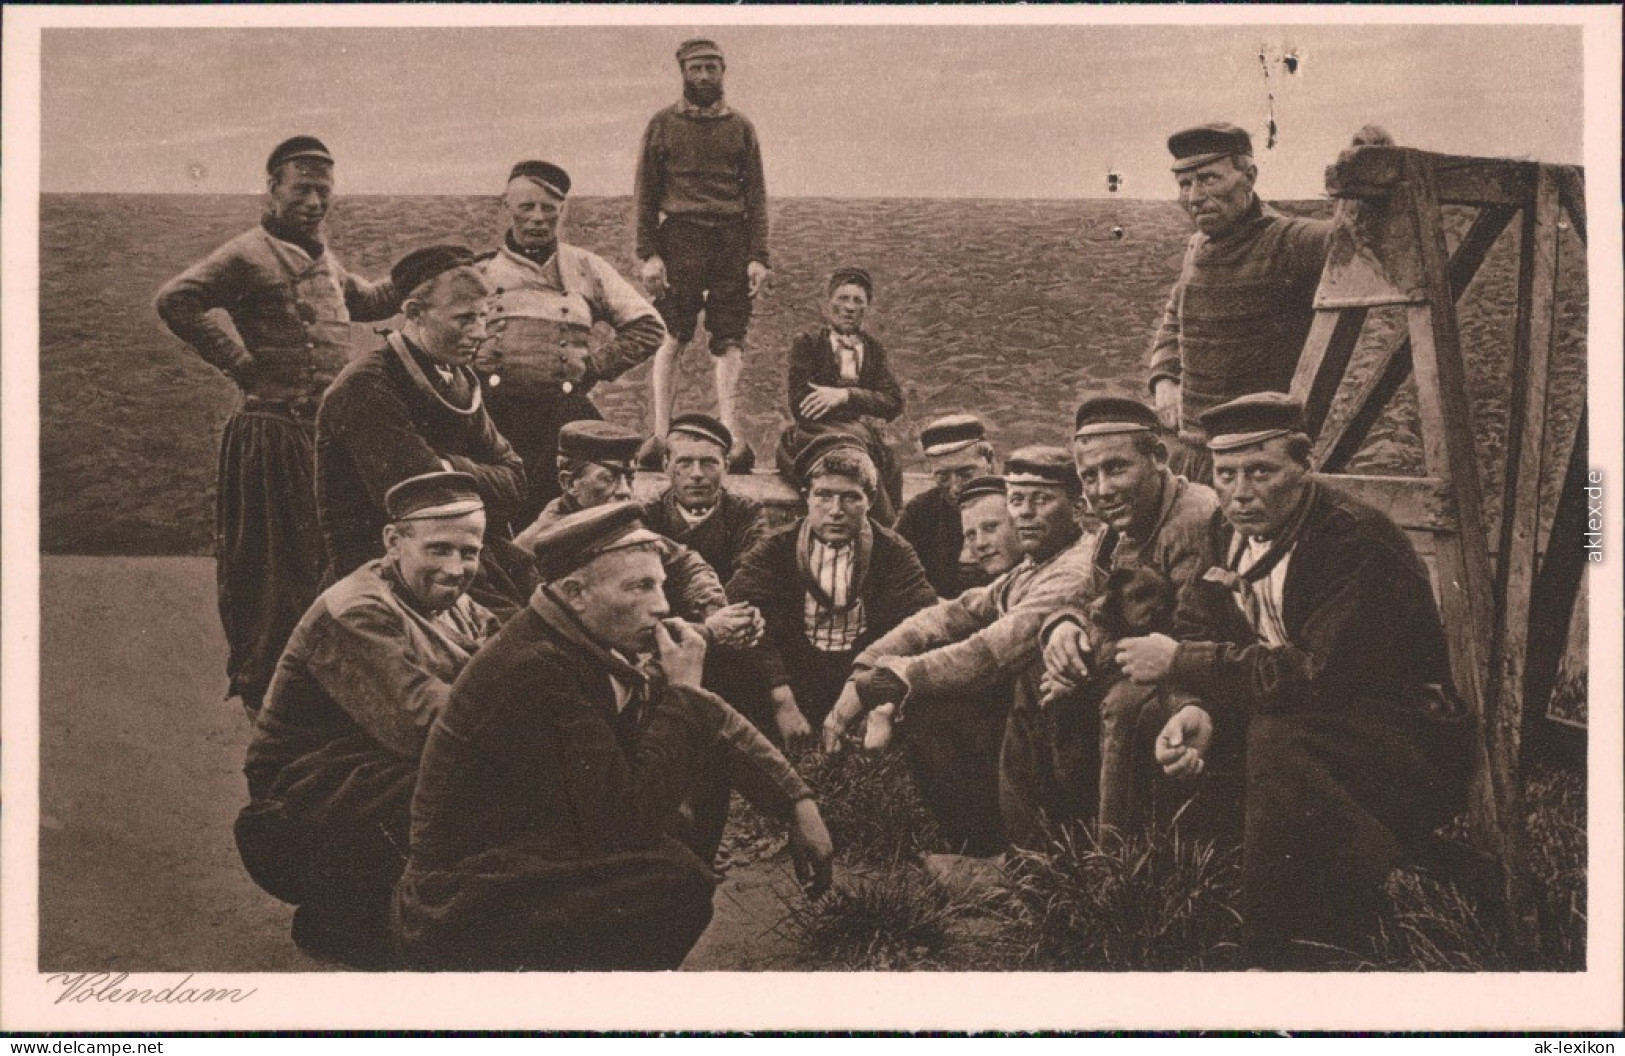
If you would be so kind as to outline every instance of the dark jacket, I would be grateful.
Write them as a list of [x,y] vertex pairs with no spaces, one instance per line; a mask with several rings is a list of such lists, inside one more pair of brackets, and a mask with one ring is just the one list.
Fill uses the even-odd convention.
[[683,517],[672,493],[669,489],[658,498],[644,504],[642,516],[645,526],[697,552],[712,567],[724,585],[731,578],[745,554],[766,534],[767,525],[763,508],[757,500],[722,490],[716,508],[706,520],[692,527]]
[[489,537],[495,537],[524,500],[526,483],[522,460],[494,426],[479,397],[478,384],[470,370],[460,367],[447,387],[417,353],[408,350],[400,335],[392,333],[386,347],[355,359],[341,373],[323,398],[316,426],[317,511],[329,563],[329,582],[383,553],[384,495],[397,483],[411,476],[443,469],[442,458],[455,470],[472,474],[485,505]]
[[[879,341],[865,331],[858,333],[865,349],[857,383],[845,383],[840,379],[839,360],[830,342],[831,329],[826,326],[815,332],[804,333],[795,338],[789,356],[788,389],[790,411],[798,423],[822,426],[850,423],[862,417],[872,417],[891,422],[901,413],[904,405],[902,390],[889,366],[885,350]],[[801,404],[814,385],[849,388],[851,397],[845,405],[816,420],[805,419],[800,411]]]
[[947,498],[941,488],[933,487],[905,503],[894,528],[914,549],[934,590],[942,599],[952,599],[971,587],[985,585],[990,579],[975,564],[963,564],[960,559],[964,549],[964,532],[958,505]]

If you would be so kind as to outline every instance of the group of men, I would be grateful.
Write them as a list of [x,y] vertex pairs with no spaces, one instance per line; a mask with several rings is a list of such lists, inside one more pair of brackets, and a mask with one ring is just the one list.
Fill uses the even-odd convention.
[[[1472,755],[1426,570],[1391,520],[1312,477],[1302,410],[1287,395],[1328,239],[1325,223],[1282,218],[1259,202],[1248,134],[1230,125],[1200,126],[1169,139],[1182,200],[1198,227],[1153,346],[1150,403],[1102,394],[1083,400],[1067,446],[1034,445],[998,458],[982,420],[968,413],[937,418],[918,437],[936,486],[905,504],[878,425],[901,406],[883,351],[859,330],[874,284],[861,268],[830,277],[830,326],[797,344],[781,466],[806,511],[778,528],[726,479],[751,461],[732,409],[750,303],[767,278],[765,194],[755,130],[721,100],[722,54],[710,40],[679,48],[685,97],[650,123],[637,173],[638,253],[653,305],[603,259],[558,240],[569,175],[547,161],[515,164],[506,187],[504,244],[483,256],[450,244],[408,252],[378,284],[345,271],[323,239],[336,163],[319,139],[295,136],[271,153],[263,221],[164,287],[157,304],[168,326],[243,390],[222,442],[217,546],[232,688],[256,718],[236,842],[256,883],[296,907],[293,938],[311,952],[357,966],[457,970],[677,968],[710,921],[717,852],[734,790],[783,824],[808,893],[828,888],[834,850],[811,791],[784,753],[900,745],[949,856],[992,867],[1009,846],[1042,851],[1065,826],[1128,830],[1195,792],[1243,842],[1246,955],[1259,968],[1313,967],[1368,936],[1382,878],[1459,805]],[[720,415],[672,414],[669,370],[703,310],[716,357]],[[601,420],[586,391],[654,357],[653,436]],[[349,322],[400,315],[378,349],[350,356]],[[658,499],[633,502],[634,473],[656,461],[670,482]],[[595,323],[614,337],[594,350]]]

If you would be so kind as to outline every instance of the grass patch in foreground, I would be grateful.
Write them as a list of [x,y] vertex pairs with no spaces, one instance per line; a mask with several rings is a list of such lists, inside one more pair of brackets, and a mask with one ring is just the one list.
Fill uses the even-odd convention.
[[848,879],[816,902],[793,904],[781,928],[807,955],[809,968],[848,971],[886,971],[954,968],[951,955],[956,942],[954,927],[970,908],[927,879],[920,870],[897,860],[875,874]]

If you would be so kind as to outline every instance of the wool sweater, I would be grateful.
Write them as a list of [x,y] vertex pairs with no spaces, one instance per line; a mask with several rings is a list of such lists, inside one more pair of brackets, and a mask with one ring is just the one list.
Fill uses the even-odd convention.
[[646,130],[636,173],[634,194],[637,212],[636,253],[640,261],[661,253],[658,232],[662,219],[713,225],[741,221],[747,226],[749,259],[769,263],[767,197],[760,147],[754,127],[745,116],[731,109],[718,116],[687,112],[678,104],[655,113]]

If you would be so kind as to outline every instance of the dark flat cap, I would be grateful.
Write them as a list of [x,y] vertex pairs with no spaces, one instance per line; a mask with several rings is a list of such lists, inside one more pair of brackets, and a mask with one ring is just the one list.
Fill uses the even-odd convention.
[[658,542],[662,537],[644,527],[640,519],[640,505],[632,500],[609,503],[568,515],[541,533],[531,546],[540,576],[545,581],[554,581],[574,572],[602,554],[640,544]]
[[391,268],[390,277],[397,293],[403,298],[409,296],[420,287],[444,272],[473,264],[476,256],[465,247],[454,245],[435,245],[415,250],[405,255]]
[[873,299],[874,291],[873,281],[869,272],[862,268],[851,266],[836,268],[831,274],[828,283],[828,289],[831,294],[841,286],[851,284],[856,285],[863,289],[869,298]]
[[324,144],[317,137],[301,135],[289,138],[275,147],[269,156],[267,163],[267,173],[273,176],[283,163],[297,159],[307,159],[321,161],[331,165],[335,163],[334,158]]
[[986,431],[983,422],[972,414],[952,414],[932,420],[921,430],[920,439],[923,451],[927,456],[938,457],[956,452],[985,439]]
[[1226,451],[1258,444],[1279,436],[1307,432],[1302,404],[1285,393],[1275,392],[1258,392],[1241,397],[1210,409],[1200,417],[1200,424],[1208,436],[1207,446],[1214,451]]
[[580,420],[567,423],[559,430],[557,446],[558,456],[609,465],[632,465],[643,439],[637,434],[610,422],[595,420]]
[[1253,152],[1249,133],[1236,125],[1220,122],[1201,125],[1174,133],[1168,140],[1168,147],[1175,160],[1172,168],[1174,172],[1186,171],[1231,155],[1251,156]]
[[706,38],[691,38],[680,45],[676,53],[677,60],[680,64],[692,59],[701,58],[715,58],[722,61],[724,57],[716,42]]
[[1048,485],[1062,487],[1073,495],[1081,494],[1081,485],[1074,462],[1069,452],[1061,448],[1047,445],[1036,445],[1018,449],[1006,459],[1004,479],[1007,486],[1028,485]]
[[733,447],[733,436],[730,430],[719,420],[711,416],[699,413],[686,413],[672,418],[668,434],[680,434],[704,440],[718,445],[726,452]]
[[509,174],[508,181],[523,178],[538,184],[562,198],[568,195],[571,187],[570,177],[564,169],[549,162],[537,160],[524,160],[514,165]]
[[837,450],[850,449],[867,456],[867,447],[863,440],[845,432],[833,431],[817,435],[803,447],[794,462],[793,471],[797,484],[804,487],[808,484],[812,473],[825,458]]
[[1005,496],[1008,489],[1004,478],[996,476],[981,476],[973,479],[961,488],[957,501],[958,506],[963,507],[973,501],[990,495]]
[[1155,410],[1135,400],[1119,397],[1097,397],[1086,400],[1078,407],[1075,418],[1075,439],[1080,437],[1149,431],[1154,431],[1160,426]]
[[384,499],[385,510],[391,521],[442,519],[462,516],[485,508],[473,476],[460,471],[436,471],[410,477],[397,483],[386,492]]

